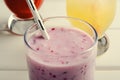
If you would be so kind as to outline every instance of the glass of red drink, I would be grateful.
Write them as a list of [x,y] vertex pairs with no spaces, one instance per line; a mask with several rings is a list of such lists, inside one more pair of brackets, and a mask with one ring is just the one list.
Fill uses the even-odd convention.
[[[26,0],[4,0],[5,3],[8,8],[13,14],[9,17],[8,22],[8,28],[11,30],[13,30],[11,31],[17,34],[21,34],[20,35],[24,34],[25,31],[27,27],[28,26],[34,23],[33,17],[31,12],[27,4]],[[39,9],[42,4],[43,0],[34,0],[34,2],[36,6],[37,9]]]

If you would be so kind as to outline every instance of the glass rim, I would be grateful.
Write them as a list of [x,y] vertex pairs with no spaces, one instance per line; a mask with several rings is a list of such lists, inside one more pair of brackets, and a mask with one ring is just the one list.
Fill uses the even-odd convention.
[[[53,16],[55,17],[50,17],[43,19],[43,22],[54,19],[69,19],[76,20],[82,22],[83,22],[88,25],[89,25],[90,28],[94,34],[94,40],[93,38],[94,41],[92,45],[87,49],[79,53],[82,54],[83,54],[87,52],[88,51],[92,50],[95,45],[96,45],[98,40],[98,36],[97,32],[93,26],[89,23],[86,21],[79,18],[77,18],[66,16]],[[26,38],[27,38],[27,34],[29,30],[30,31],[31,28],[38,25],[36,24],[38,23],[34,23],[34,24],[27,28],[24,34],[24,41],[27,47],[36,53],[39,53],[31,47],[28,42]]]

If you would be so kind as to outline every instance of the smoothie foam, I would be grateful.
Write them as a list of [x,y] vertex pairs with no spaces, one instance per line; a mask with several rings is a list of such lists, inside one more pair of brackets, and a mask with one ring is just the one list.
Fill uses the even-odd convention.
[[91,74],[94,68],[93,66],[94,64],[94,58],[89,58],[90,56],[95,57],[95,53],[93,56],[93,51],[88,51],[85,53],[80,53],[90,48],[93,44],[94,43],[92,38],[89,35],[82,31],[76,29],[66,28],[60,27],[62,28],[49,28],[48,31],[50,38],[50,40],[46,40],[38,33],[32,36],[30,40],[29,39],[29,44],[31,47],[31,48],[35,50],[35,52],[30,50],[28,54],[27,53],[27,58],[29,69],[30,80],[93,80],[93,74]]

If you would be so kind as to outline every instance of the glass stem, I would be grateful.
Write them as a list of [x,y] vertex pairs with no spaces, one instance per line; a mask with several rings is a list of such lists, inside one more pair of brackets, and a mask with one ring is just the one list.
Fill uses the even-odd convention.
[[104,53],[108,50],[109,46],[109,39],[107,35],[106,34],[104,35],[99,39],[98,40],[98,49],[97,54],[98,56]]

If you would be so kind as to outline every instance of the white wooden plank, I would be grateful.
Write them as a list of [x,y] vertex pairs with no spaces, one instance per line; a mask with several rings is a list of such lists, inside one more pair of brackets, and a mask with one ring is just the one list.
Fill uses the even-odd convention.
[[29,80],[28,76],[27,71],[0,71],[0,80]]
[[[0,71],[0,80],[29,80],[28,73],[27,71]],[[95,74],[95,80],[120,80],[120,71],[96,71]]]
[[23,37],[24,36],[17,36],[11,35],[7,34],[9,35],[5,34],[7,35],[3,34],[4,35],[0,34],[0,69],[22,69],[26,68],[26,61],[25,56],[26,50],[24,49],[26,49],[24,44]]
[[114,71],[110,70],[112,71],[96,71],[95,74],[95,80],[120,80],[120,71]]

